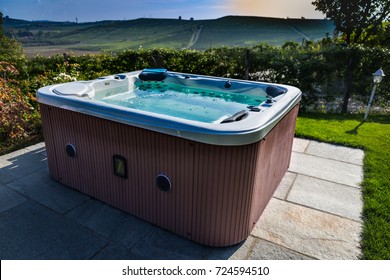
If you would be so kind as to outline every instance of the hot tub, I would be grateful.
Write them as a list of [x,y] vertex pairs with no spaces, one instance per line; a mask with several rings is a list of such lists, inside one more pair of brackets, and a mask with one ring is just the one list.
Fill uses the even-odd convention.
[[291,86],[171,72],[164,69],[145,69],[145,70],[109,76],[89,81],[72,82],[44,87],[38,90],[37,97],[40,104],[50,174],[55,180],[177,234],[205,245],[216,246],[226,246],[239,243],[248,236],[287,170],[289,165],[296,120],[301,93],[299,89]]

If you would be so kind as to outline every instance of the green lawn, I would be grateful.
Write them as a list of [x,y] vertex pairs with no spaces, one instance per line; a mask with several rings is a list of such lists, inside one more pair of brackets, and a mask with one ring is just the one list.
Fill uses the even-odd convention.
[[313,139],[325,142],[354,147],[363,148],[365,152],[364,167],[364,178],[362,184],[363,199],[364,203],[363,216],[363,225],[362,243],[363,259],[390,259],[390,116],[369,116],[367,122],[362,123],[363,115],[357,115],[308,114],[300,114],[297,122],[296,135],[298,137]]

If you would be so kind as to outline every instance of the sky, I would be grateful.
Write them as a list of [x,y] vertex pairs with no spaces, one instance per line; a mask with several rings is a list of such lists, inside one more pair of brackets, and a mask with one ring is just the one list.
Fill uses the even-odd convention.
[[41,20],[81,22],[87,22],[105,20],[127,20],[141,18],[177,18],[180,16],[184,19],[214,19],[229,15],[264,16],[269,17],[288,18],[324,18],[323,14],[315,10],[315,7],[310,3],[314,0],[121,0],[117,1],[99,0],[0,0],[0,10],[4,15],[13,18],[29,20]]

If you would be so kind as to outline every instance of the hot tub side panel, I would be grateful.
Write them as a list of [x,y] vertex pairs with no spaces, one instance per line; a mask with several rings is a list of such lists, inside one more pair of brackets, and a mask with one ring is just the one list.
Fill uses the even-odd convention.
[[246,238],[250,234],[248,226],[251,209],[251,200],[253,188],[253,182],[255,174],[255,165],[258,151],[258,147],[257,143],[248,145],[228,147],[196,143],[194,170],[193,211],[192,220],[193,218],[192,238],[203,244],[214,246],[223,246],[237,244]]
[[289,167],[295,130],[297,114],[298,114],[299,104],[298,104],[268,133],[264,139],[259,142],[260,144],[256,162],[256,174],[254,178],[253,188],[253,195],[251,205],[250,223],[248,226],[251,231],[254,227],[275,191],[283,178]]
[[[188,238],[191,231],[192,192],[192,181],[188,179],[193,177],[193,151],[194,147],[190,141],[114,122],[42,104],[41,108],[50,174],[55,180],[150,222]],[[113,155],[119,155],[126,159],[127,171],[127,178],[117,177],[113,171]],[[156,186],[155,177],[160,174],[166,174],[172,182],[173,186],[172,190],[168,192],[162,192]],[[69,142],[76,147],[77,155],[73,158],[66,154],[65,147]]]
[[43,133],[45,141],[45,147],[48,160],[48,166],[50,175],[56,180],[58,181],[58,171],[56,154],[55,149],[55,140],[58,136],[56,135],[58,130],[52,127],[52,121],[50,111],[51,111],[51,107],[44,104],[40,104],[41,119],[43,126]]
[[244,240],[249,235],[268,203],[289,167],[296,120],[298,109],[298,104],[268,133],[264,139],[252,144],[240,146],[220,146],[196,143],[194,171],[193,223],[192,238],[203,244],[214,246],[223,246],[236,244]]
[[[236,244],[245,239],[249,234],[283,176],[289,165],[297,108],[293,110],[267,135],[266,139],[249,145],[237,146],[221,146],[205,144],[126,125],[42,104],[41,109],[50,174],[55,179],[67,185],[175,233],[205,245],[216,246],[224,246]],[[113,171],[113,155],[119,155],[126,159],[127,178],[117,177]],[[172,183],[172,190],[164,193],[156,187],[155,177],[160,174],[168,175]],[[76,157],[71,157],[66,154],[65,147],[68,143],[76,146]]]
[[[252,186],[258,144],[231,147],[203,144],[102,119],[42,104],[41,108],[50,173],[52,177],[62,183],[180,235],[203,244],[214,246],[223,246],[235,244],[246,238],[249,233],[247,227],[249,218]],[[113,175],[113,155],[119,155],[126,159],[127,175],[126,179]],[[155,180],[158,174],[166,174],[172,182],[172,191],[162,192],[156,186]],[[65,148],[66,144],[72,144],[76,149],[76,157],[67,156]]]

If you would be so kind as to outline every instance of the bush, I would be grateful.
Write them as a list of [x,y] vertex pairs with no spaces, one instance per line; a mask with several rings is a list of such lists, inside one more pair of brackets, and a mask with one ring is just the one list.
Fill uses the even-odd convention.
[[7,76],[17,76],[18,72],[16,68],[9,63],[0,61],[0,144],[0,153],[20,144],[20,143],[34,135],[40,135],[40,118],[38,113],[28,102],[29,99],[35,99],[35,96],[26,96],[22,94],[20,89],[19,89],[17,81],[7,78]]
[[[345,71],[348,57],[355,56],[357,62],[353,70],[352,99],[366,104],[372,89],[372,73],[380,67],[386,72],[390,72],[390,50],[386,48],[336,45],[326,40],[318,43],[308,42],[301,44],[289,42],[280,47],[263,44],[250,47],[231,47],[215,48],[204,51],[188,50],[173,50],[163,48],[128,50],[115,54],[109,54],[74,56],[70,55],[62,56],[58,55],[51,58],[37,57],[29,61],[30,88],[23,92],[35,92],[40,86],[58,82],[59,76],[87,80],[110,74],[132,71],[150,67],[164,67],[173,71],[242,79],[247,78],[251,80],[290,84],[299,87],[303,93],[302,109],[338,112],[343,94]],[[385,78],[378,89],[374,103],[387,107],[390,100],[390,79]],[[329,109],[325,108],[332,103]]]
[[[361,111],[367,102],[372,88],[372,73],[382,66],[385,73],[390,73],[390,50],[386,48],[336,45],[329,41],[316,43],[308,42],[303,44],[287,43],[280,47],[263,44],[247,47],[233,47],[213,48],[205,51],[189,50],[174,50],[163,48],[128,50],[116,53],[76,56],[69,54],[47,57],[37,56],[24,64],[23,60],[13,59],[17,64],[1,62],[0,67],[1,78],[0,83],[0,139],[2,144],[33,137],[41,137],[39,114],[35,93],[41,87],[51,84],[79,80],[88,80],[107,75],[162,66],[172,71],[261,81],[294,85],[301,89],[303,93],[301,111],[340,112],[344,85],[345,66],[349,56],[354,55],[358,62],[353,69],[352,100],[360,102],[356,107]],[[390,96],[390,80],[386,77],[379,86],[373,103],[389,110]]]

